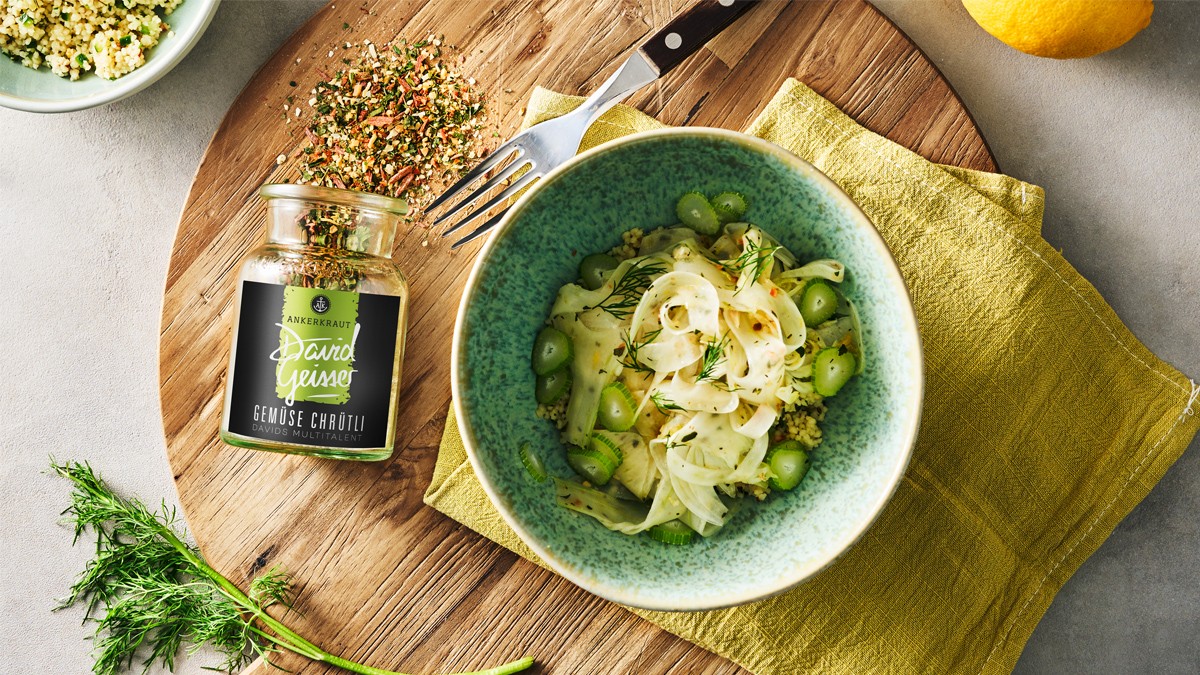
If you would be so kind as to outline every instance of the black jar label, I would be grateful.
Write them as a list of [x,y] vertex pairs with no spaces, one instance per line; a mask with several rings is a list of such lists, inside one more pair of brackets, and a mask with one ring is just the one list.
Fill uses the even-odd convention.
[[228,429],[234,434],[272,442],[335,448],[379,448],[385,446],[389,420],[400,303],[399,297],[245,281],[243,287],[231,378]]

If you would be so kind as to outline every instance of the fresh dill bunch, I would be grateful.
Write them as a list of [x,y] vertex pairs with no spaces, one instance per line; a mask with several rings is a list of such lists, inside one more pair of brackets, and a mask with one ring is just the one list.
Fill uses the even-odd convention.
[[699,372],[696,378],[696,382],[699,382],[711,379],[715,379],[715,368],[725,361],[725,353],[726,349],[730,344],[730,340],[727,334],[720,339],[708,342],[705,346],[705,349],[701,360],[701,364]]
[[[189,657],[207,643],[225,658],[219,669],[232,673],[260,656],[269,661],[271,655],[284,649],[362,675],[403,675],[392,671],[367,666],[330,654],[298,634],[265,611],[275,606],[291,609],[293,596],[291,576],[274,567],[252,580],[246,594],[204,561],[197,547],[187,543],[175,513],[164,502],[158,511],[152,511],[138,499],[117,496],[85,462],[58,463],[51,459],[51,470],[74,484],[69,507],[63,512],[74,531],[75,543],[87,530],[96,534],[96,551],[56,610],[85,603],[85,620],[96,623],[93,674],[116,675],[134,667],[134,661],[139,659],[143,675],[157,663],[173,672],[177,653],[186,644]],[[534,659],[526,657],[518,661],[468,675],[506,675],[527,669]]]
[[614,284],[613,290],[600,302],[594,306],[603,310],[618,319],[625,319],[635,310],[640,301],[642,296],[649,287],[655,276],[666,271],[666,266],[660,261],[645,258],[632,264]]

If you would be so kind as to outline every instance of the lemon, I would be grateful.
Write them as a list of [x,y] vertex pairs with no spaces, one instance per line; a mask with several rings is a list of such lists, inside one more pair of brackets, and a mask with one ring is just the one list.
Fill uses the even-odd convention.
[[1087,57],[1121,46],[1149,24],[1153,8],[1153,0],[962,0],[965,8],[978,24],[997,39],[1021,51],[1038,56],[1062,59]]

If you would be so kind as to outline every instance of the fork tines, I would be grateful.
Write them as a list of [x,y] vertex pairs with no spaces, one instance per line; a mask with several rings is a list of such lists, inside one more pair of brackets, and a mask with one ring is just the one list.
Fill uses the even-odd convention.
[[[513,159],[509,164],[466,196],[450,206],[434,221],[434,225],[441,224],[460,212],[515,175],[523,169],[528,169],[497,195],[459,220],[441,235],[448,236],[505,201],[540,177],[541,173],[535,163],[527,157],[518,135],[494,151],[482,162],[471,170],[427,207],[427,211],[431,211],[454,199],[487,173],[499,166],[507,159]],[[481,236],[497,224],[506,212],[506,208],[454,243],[451,248],[456,248]]]

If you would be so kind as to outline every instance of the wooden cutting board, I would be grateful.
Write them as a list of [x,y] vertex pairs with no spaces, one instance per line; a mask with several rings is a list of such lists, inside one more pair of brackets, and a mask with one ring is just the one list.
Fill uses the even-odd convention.
[[[363,464],[281,456],[226,447],[218,441],[237,261],[262,238],[265,214],[254,193],[262,182],[294,179],[289,165],[275,166],[278,154],[294,155],[304,139],[299,125],[280,119],[286,96],[307,90],[338,66],[340,44],[441,33],[466,56],[461,69],[489,92],[491,118],[505,138],[517,128],[531,88],[537,84],[568,93],[589,93],[643,39],[691,0],[335,0],[301,28],[257,74],[232,106],[203,158],[182,215],[166,282],[160,348],[161,400],[168,454],[187,520],[207,559],[242,586],[266,566],[281,565],[300,580],[292,627],[332,652],[377,666],[416,673],[476,669],[530,653],[544,673],[735,673],[738,666],[685,642],[495,545],[422,504],[450,401],[449,356],[455,308],[479,244],[455,252],[420,228],[400,235],[394,256],[411,281],[412,303],[395,457],[385,463]],[[868,127],[938,162],[995,171],[989,149],[961,102],[927,58],[891,22],[863,0],[786,2],[764,1],[668,77],[634,96],[629,103],[668,123],[744,129],[789,75],[804,81]],[[278,665],[305,675],[330,671],[297,657],[279,656]],[[246,671],[255,675],[276,672],[260,662]]]

